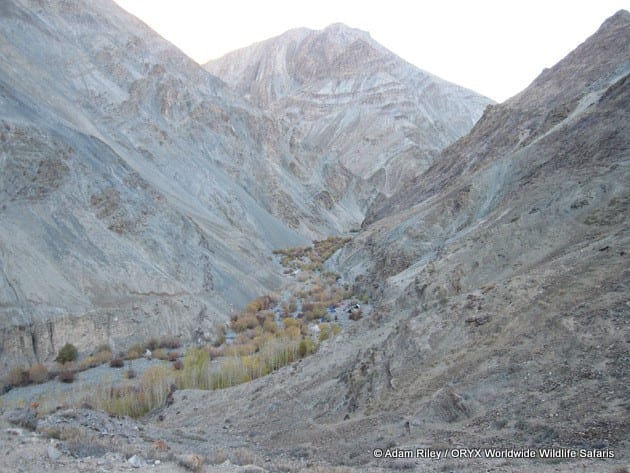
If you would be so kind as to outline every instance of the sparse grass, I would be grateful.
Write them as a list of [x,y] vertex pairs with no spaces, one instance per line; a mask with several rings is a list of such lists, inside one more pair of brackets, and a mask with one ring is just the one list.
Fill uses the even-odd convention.
[[141,417],[153,409],[164,404],[170,391],[170,386],[174,381],[175,375],[173,370],[160,366],[155,366],[148,369],[143,375],[140,380],[123,386],[98,389],[84,400],[98,408],[116,415],[135,417]]
[[80,362],[79,367],[80,370],[84,370],[98,366],[113,361],[113,354],[109,351],[100,351],[87,357]]
[[[111,366],[124,366],[124,358],[131,360],[141,357],[148,348],[155,359],[172,361],[172,365],[151,367],[138,381],[130,365],[126,374],[128,379],[110,387],[103,385],[95,393],[92,387],[80,400],[113,414],[139,417],[164,404],[173,384],[182,389],[222,389],[267,375],[293,362],[317,352],[319,342],[310,335],[309,321],[330,320],[327,308],[351,297],[350,288],[339,286],[339,274],[328,272],[322,273],[323,263],[349,240],[337,237],[314,242],[312,247],[281,250],[274,253],[281,255],[284,262],[301,271],[302,289],[293,291],[286,297],[271,293],[254,299],[238,314],[232,317],[230,327],[239,335],[232,344],[225,344],[226,331],[224,326],[219,332],[219,337],[212,346],[188,349],[181,360],[178,351],[167,351],[181,347],[180,339],[172,336],[153,338],[142,344],[135,344],[115,359],[107,345],[89,357],[78,367],[89,367],[98,362],[110,362]],[[323,341],[340,332],[342,327],[338,324],[320,323],[319,340]],[[301,307],[301,313],[291,317]],[[68,369],[66,375],[75,373]]]

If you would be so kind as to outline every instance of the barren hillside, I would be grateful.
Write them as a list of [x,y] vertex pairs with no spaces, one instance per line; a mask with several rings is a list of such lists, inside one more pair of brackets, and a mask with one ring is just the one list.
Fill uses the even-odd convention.
[[[73,340],[84,353],[101,341],[122,345],[153,335],[188,335],[197,347],[178,347],[170,361],[145,360],[134,365],[150,375],[108,384],[100,395],[119,404],[106,415],[91,402],[89,379],[111,367],[82,374],[85,393],[61,394],[58,379],[48,381],[49,392],[0,406],[0,434],[6,455],[0,471],[150,471],[338,473],[437,472],[627,472],[630,467],[629,313],[630,13],[620,10],[571,53],[511,100],[488,107],[471,130],[447,128],[449,113],[461,124],[480,111],[486,100],[410,68],[362,33],[337,24],[321,32],[295,30],[211,64],[228,84],[215,79],[137,21],[107,2],[12,0],[0,5],[0,348],[1,366],[52,358],[62,341]],[[232,363],[257,373],[201,389],[182,389]],[[446,104],[439,133],[432,134],[422,102],[404,99],[406,92],[422,94],[430,82],[436,110]],[[267,342],[293,344],[293,355],[269,367],[262,365]],[[129,398],[157,408],[136,420],[117,416]],[[357,227],[352,239],[334,238],[303,247],[311,236]],[[255,299],[230,320],[232,333],[217,330],[238,305],[273,288],[280,292]],[[374,177],[395,168],[409,177],[390,187]],[[320,334],[339,321],[336,336]],[[28,392],[17,380],[13,398]],[[393,152],[400,144],[409,154]]]

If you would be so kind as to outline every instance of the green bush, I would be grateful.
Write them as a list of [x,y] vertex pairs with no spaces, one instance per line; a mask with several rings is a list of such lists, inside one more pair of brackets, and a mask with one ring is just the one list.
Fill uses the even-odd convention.
[[55,360],[57,362],[63,364],[74,361],[78,358],[78,352],[75,346],[70,343],[66,343],[60,350]]

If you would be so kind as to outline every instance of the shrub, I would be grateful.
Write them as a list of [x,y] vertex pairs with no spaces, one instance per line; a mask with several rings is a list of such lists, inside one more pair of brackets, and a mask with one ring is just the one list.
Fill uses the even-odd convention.
[[304,314],[306,319],[311,321],[323,318],[327,314],[326,305],[319,303],[313,305],[313,308],[310,310],[305,310],[305,314]]
[[168,353],[165,349],[161,348],[158,348],[152,352],[152,356],[157,359],[162,360],[167,360],[168,358]]
[[48,380],[48,369],[42,364],[36,364],[32,365],[28,371],[28,378],[31,382],[36,383],[42,383]]
[[286,327],[284,331],[283,330],[284,335],[291,339],[296,339],[301,337],[302,333],[300,326],[288,326],[290,327]]
[[125,372],[125,377],[128,379],[133,379],[137,377],[135,370],[131,369],[130,369]]
[[120,368],[124,366],[124,361],[120,358],[115,358],[110,361],[110,367],[115,368]]
[[320,323],[322,324],[319,324],[320,331],[319,336],[319,341],[322,342],[326,340],[330,337],[330,329],[329,324],[325,323]]
[[180,360],[175,360],[172,365],[175,370],[182,370],[184,366],[184,363]]
[[220,346],[218,347],[212,346],[208,348],[208,351],[211,357],[211,359],[214,359],[225,356],[225,346]]
[[78,352],[75,346],[67,342],[60,350],[55,360],[57,363],[63,364],[74,361],[78,358]]
[[175,351],[170,351],[167,353],[167,357],[168,361],[174,362],[175,361],[179,358],[179,353]]
[[184,357],[184,365],[181,376],[178,379],[180,388],[185,389],[209,389],[210,385],[209,371],[210,357],[208,352],[199,348],[191,348],[186,353]]
[[6,381],[10,386],[16,387],[28,384],[28,375],[29,375],[28,371],[17,367],[10,370],[7,376]]
[[159,345],[159,340],[155,338],[152,338],[148,340],[145,346],[146,349],[153,351],[157,349]]
[[275,321],[267,319],[264,323],[263,326],[264,331],[271,333],[277,333],[279,330],[279,328]]
[[238,315],[231,323],[232,329],[237,332],[241,332],[248,329],[252,329],[259,325],[258,317],[251,313],[247,313]]
[[140,358],[144,354],[145,350],[140,344],[135,344],[131,346],[127,352],[127,358],[130,359],[135,359]]
[[165,336],[160,339],[159,346],[159,348],[172,349],[176,349],[181,348],[181,341],[177,338],[174,336]]
[[300,341],[298,348],[298,354],[301,359],[315,352],[316,348],[314,341],[310,338],[305,338]]
[[113,358],[111,351],[99,351],[93,355],[86,358],[81,362],[80,369],[84,370],[90,368],[92,368],[111,361]]
[[70,383],[74,382],[75,378],[75,372],[72,370],[68,369],[64,369],[59,372],[58,377],[59,381],[66,383]]

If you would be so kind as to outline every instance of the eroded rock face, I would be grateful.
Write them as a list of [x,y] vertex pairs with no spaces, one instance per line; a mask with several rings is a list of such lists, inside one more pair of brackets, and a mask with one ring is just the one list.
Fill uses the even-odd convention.
[[[216,326],[226,320],[231,309],[276,285],[280,276],[267,257],[272,249],[307,242],[295,229],[312,232],[304,222],[307,206],[295,203],[295,193],[285,193],[282,174],[272,171],[284,157],[269,119],[120,8],[109,2],[45,2],[14,0],[3,3],[0,27],[0,219],[0,369],[47,360],[67,341],[84,350],[106,341],[120,346],[162,333],[213,336]],[[244,175],[229,175],[233,166]],[[284,199],[272,199],[281,192]]]
[[407,63],[372,40],[368,33],[337,23],[321,31],[298,29],[226,55],[205,65],[206,69],[224,80],[251,102],[271,112],[280,122],[297,162],[292,170],[296,178],[315,189],[324,187],[326,194],[316,193],[314,197],[342,221],[346,230],[361,223],[366,210],[371,203],[404,188],[409,180],[423,172],[443,148],[468,132],[491,100],[440,79]]

